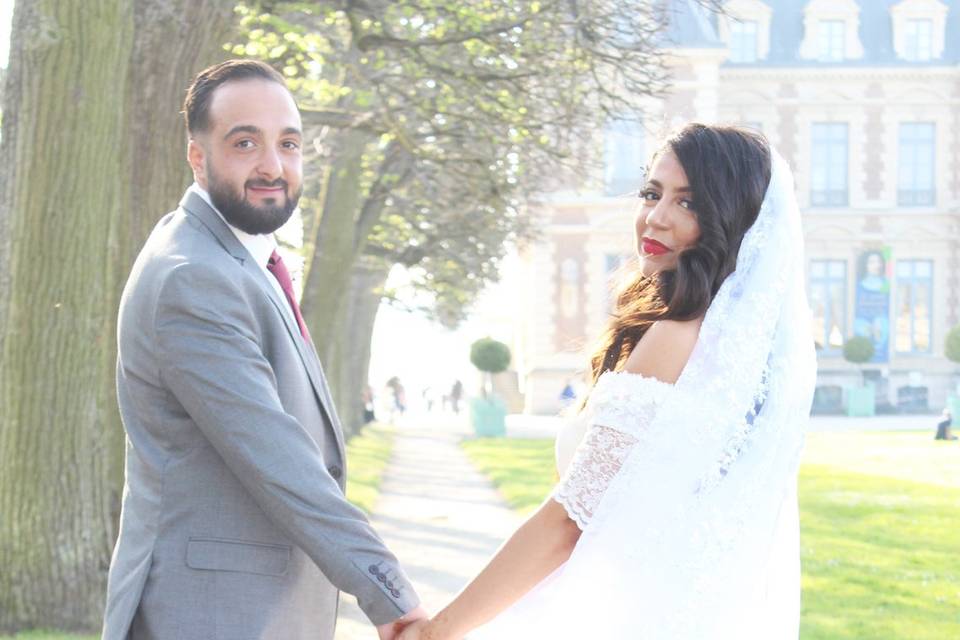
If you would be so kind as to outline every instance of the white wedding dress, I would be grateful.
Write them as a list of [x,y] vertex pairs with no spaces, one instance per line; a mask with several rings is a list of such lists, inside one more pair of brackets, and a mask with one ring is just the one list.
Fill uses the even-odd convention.
[[583,411],[564,425],[557,438],[557,463],[562,478],[552,494],[583,532],[568,562],[505,612],[468,637],[482,639],[720,640],[797,640],[800,608],[799,528],[796,489],[799,459],[815,381],[815,358],[804,286],[802,236],[790,170],[774,151],[771,181],[758,219],[744,237],[735,271],[723,284],[705,316],[694,351],[675,385],[624,372],[605,372],[598,380]]

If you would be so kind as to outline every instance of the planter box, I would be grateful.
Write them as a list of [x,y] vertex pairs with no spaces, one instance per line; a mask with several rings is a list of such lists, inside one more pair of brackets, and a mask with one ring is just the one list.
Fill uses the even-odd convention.
[[495,396],[484,398],[475,398],[470,402],[471,418],[475,433],[479,437],[503,437],[506,433],[505,418],[507,413],[505,403],[499,398]]
[[871,417],[876,415],[876,400],[875,387],[869,384],[862,387],[846,387],[847,411],[847,415],[851,417]]
[[956,395],[952,395],[948,397],[947,406],[951,414],[951,427],[955,429],[960,429],[960,396]]

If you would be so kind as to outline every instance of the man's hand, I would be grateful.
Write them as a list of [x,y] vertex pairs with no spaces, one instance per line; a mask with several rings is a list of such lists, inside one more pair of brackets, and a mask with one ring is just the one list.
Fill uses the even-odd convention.
[[421,640],[423,631],[428,623],[428,619],[420,619],[422,620],[417,620],[404,627],[397,640]]
[[376,626],[380,640],[395,640],[400,637],[400,633],[408,626],[417,621],[425,621],[430,617],[425,608],[419,606],[393,622],[382,625]]

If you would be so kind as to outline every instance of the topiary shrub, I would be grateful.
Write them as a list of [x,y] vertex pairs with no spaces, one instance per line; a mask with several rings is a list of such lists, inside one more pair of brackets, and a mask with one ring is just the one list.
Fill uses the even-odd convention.
[[954,363],[960,364],[960,324],[952,328],[948,333],[945,340],[945,356]]
[[511,356],[509,346],[499,341],[487,337],[476,341],[471,345],[470,357],[471,363],[482,372],[493,374],[505,371],[510,364]]
[[843,355],[846,360],[860,367],[861,375],[866,383],[865,375],[861,365],[870,361],[875,356],[875,347],[873,342],[870,338],[863,336],[855,336],[846,341],[843,347]]
[[875,354],[875,347],[873,341],[869,338],[862,336],[856,336],[849,339],[843,346],[843,356],[849,362],[859,365],[871,361]]
[[495,437],[504,436],[506,432],[505,420],[506,407],[502,400],[492,393],[492,374],[504,372],[510,364],[511,356],[509,347],[503,343],[488,337],[476,341],[471,345],[470,358],[472,364],[484,374],[484,383],[482,389],[483,397],[471,401],[471,418],[476,434],[481,437]]

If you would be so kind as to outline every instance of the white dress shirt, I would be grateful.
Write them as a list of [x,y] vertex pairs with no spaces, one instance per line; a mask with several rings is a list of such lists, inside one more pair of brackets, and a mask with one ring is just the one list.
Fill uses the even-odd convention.
[[[269,260],[273,253],[278,247],[275,237],[271,234],[260,234],[254,235],[237,228],[229,223],[213,203],[208,192],[195,182],[188,189],[201,197],[216,212],[229,228],[238,240],[251,255],[279,296],[281,300],[286,301],[286,296],[278,280],[267,268]],[[296,324],[296,320],[290,305],[283,305],[288,316]]]

